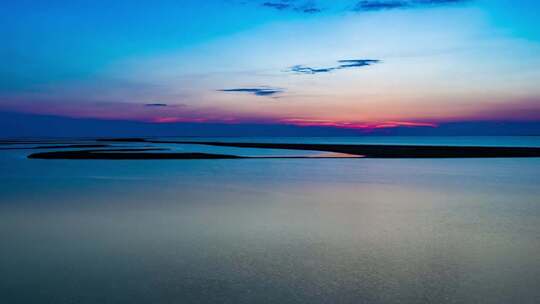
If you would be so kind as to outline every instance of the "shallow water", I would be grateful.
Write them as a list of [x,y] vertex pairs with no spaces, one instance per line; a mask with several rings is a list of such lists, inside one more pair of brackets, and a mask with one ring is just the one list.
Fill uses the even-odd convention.
[[[32,151],[10,150],[0,152],[0,296],[1,303],[510,303],[538,303],[540,274],[540,159],[422,159],[414,160],[340,159],[101,161],[27,160],[26,155]],[[533,145],[539,138],[440,139],[446,144],[465,141],[491,145]],[[426,138],[301,139],[305,142],[385,141],[380,143],[430,143]]]

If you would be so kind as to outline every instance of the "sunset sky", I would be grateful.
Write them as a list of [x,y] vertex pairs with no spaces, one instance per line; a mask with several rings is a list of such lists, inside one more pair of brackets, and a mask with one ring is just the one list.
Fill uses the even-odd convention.
[[540,120],[540,3],[532,0],[390,0],[368,1],[333,0],[237,0],[129,1],[21,1],[5,1],[0,12],[0,61],[0,111],[73,117],[168,123],[184,122],[241,123],[262,123],[307,126],[333,126],[351,128],[388,128],[396,126],[419,126],[434,127],[442,123],[465,121],[497,121],[528,122]]

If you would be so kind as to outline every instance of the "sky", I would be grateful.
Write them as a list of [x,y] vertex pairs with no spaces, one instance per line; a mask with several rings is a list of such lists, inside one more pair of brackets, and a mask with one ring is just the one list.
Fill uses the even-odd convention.
[[158,123],[269,124],[370,130],[382,128],[411,127],[435,128],[447,123],[496,122],[504,121],[527,124],[540,121],[540,23],[536,14],[540,9],[540,2],[531,0],[283,0],[81,1],[36,1],[7,1],[0,12],[0,111],[4,112],[82,118]]

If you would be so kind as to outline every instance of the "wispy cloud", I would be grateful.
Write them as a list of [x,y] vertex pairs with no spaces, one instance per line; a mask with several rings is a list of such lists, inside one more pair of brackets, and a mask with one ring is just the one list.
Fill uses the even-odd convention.
[[288,118],[280,120],[281,123],[302,126],[336,127],[338,128],[357,129],[363,129],[367,130],[404,127],[414,128],[417,127],[423,127],[436,128],[438,124],[429,122],[401,121],[391,121],[369,122],[341,121],[318,119],[289,118]]
[[328,73],[337,70],[343,69],[364,67],[379,63],[382,61],[375,59],[349,59],[347,60],[341,60],[337,61],[338,65],[331,67],[311,67],[303,65],[296,65],[291,67],[286,71],[301,74],[311,74]]
[[[473,1],[475,0],[363,0],[359,1],[351,0],[342,3],[343,7],[339,7],[340,4],[328,3],[324,6],[325,10],[342,10],[344,11],[352,9],[353,11],[360,12],[378,11],[398,9],[417,8],[436,6],[458,4]],[[267,0],[265,1],[255,1],[257,4],[267,8],[279,11],[291,11],[309,14],[319,13],[323,11],[320,1],[314,0]],[[242,2],[245,4],[250,2]]]
[[257,96],[273,96],[280,93],[284,92],[284,90],[280,88],[262,87],[259,87],[255,88],[239,88],[225,89],[217,90],[222,92],[239,93],[251,94]]
[[167,107],[168,105],[169,104],[161,103],[148,103],[150,104],[145,104],[146,107]]
[[275,9],[281,11],[289,10],[302,13],[311,14],[318,13],[323,10],[317,5],[316,1],[312,0],[275,0],[273,1],[266,1],[261,4],[264,7]]
[[292,5],[286,2],[265,2],[261,5],[263,6],[276,9],[278,10],[282,10],[289,9],[291,6]]
[[376,11],[396,9],[417,8],[442,5],[448,5],[464,3],[472,1],[473,0],[364,0],[360,1],[354,6],[353,11],[361,12]]
[[303,65],[296,65],[291,67],[288,71],[301,74],[310,74],[327,73],[332,71],[336,69],[334,68],[315,68]]
[[414,3],[419,4],[454,4],[468,2],[473,1],[471,0],[413,0]]
[[410,3],[403,1],[361,1],[356,4],[356,5],[353,10],[356,11],[375,11],[392,9],[403,8],[409,7]]
[[341,69],[348,68],[361,67],[368,66],[382,62],[380,60],[372,59],[354,59],[350,60],[340,60],[337,62],[341,64],[336,68]]

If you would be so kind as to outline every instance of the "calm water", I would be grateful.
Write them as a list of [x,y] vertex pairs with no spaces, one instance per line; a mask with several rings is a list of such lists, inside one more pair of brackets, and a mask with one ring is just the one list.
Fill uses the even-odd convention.
[[[0,303],[366,303],[540,303],[540,159],[450,159],[388,160],[366,159],[294,159],[135,161],[74,161],[26,159],[27,150],[0,150]],[[318,142],[540,146],[539,137],[483,138],[408,138],[271,139],[273,141]],[[200,147],[201,151],[227,151],[234,148]],[[247,154],[271,153],[252,149]],[[185,146],[177,149],[198,149]]]

